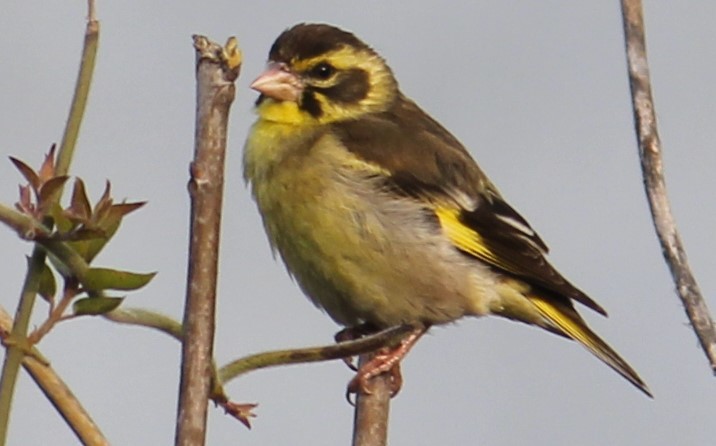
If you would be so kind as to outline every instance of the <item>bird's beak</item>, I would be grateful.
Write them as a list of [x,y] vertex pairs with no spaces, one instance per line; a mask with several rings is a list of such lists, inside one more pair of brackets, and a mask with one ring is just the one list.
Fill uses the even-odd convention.
[[294,73],[290,71],[285,63],[270,62],[264,72],[259,75],[252,83],[249,87],[267,96],[279,101],[289,101],[298,102],[304,87],[304,85],[300,78]]

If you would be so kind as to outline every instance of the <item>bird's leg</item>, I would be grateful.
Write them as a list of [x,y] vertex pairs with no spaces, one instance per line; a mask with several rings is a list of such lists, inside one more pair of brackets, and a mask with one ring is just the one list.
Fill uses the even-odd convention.
[[430,327],[421,325],[415,328],[405,337],[400,342],[396,347],[385,347],[377,351],[371,359],[360,367],[353,379],[349,383],[347,389],[347,395],[360,392],[366,394],[372,393],[368,390],[368,381],[372,378],[386,372],[390,374],[391,386],[391,397],[397,395],[402,386],[402,376],[400,370],[400,362],[428,329]]
[[[362,324],[345,328],[336,333],[334,337],[336,343],[355,340],[367,335],[375,333],[378,329],[373,325],[369,323],[364,323]],[[353,356],[342,358],[345,364],[351,369],[358,372],[358,368],[355,364]]]

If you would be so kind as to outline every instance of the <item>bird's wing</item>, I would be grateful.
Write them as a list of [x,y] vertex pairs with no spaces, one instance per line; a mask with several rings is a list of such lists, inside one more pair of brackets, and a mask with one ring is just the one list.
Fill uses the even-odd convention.
[[565,298],[576,300],[606,316],[605,310],[556,271],[545,258],[548,248],[524,218],[505,201],[458,140],[411,101],[401,96],[397,105],[387,112],[335,125],[335,132],[347,149],[364,160],[379,166],[386,172],[386,185],[397,193],[416,198],[431,208],[444,231],[457,249],[498,269]]

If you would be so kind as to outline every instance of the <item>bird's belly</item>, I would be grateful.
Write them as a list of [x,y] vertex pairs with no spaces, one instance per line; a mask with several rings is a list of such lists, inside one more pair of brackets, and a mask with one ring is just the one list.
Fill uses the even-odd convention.
[[[471,276],[473,267],[444,237],[437,226],[424,215],[425,211],[416,204],[379,198],[375,190],[360,190],[360,186],[335,181],[335,168],[325,172],[315,168],[294,170],[274,177],[269,188],[256,193],[269,237],[302,289],[316,305],[322,308],[337,322],[348,326],[368,321],[380,327],[412,322],[443,323],[455,320],[467,313],[477,314],[475,300],[480,291],[476,290]],[[292,191],[288,200],[282,191]]]

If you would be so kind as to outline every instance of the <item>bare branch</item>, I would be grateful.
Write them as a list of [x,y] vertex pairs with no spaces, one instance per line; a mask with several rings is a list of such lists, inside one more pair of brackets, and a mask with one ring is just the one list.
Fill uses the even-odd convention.
[[712,372],[716,373],[716,332],[710,313],[688,264],[685,250],[677,230],[668,199],[664,176],[661,144],[658,133],[654,106],[652,97],[645,41],[645,32],[641,0],[621,0],[628,67],[637,138],[645,188],[649,203],[655,228],[661,244],[664,257],[670,269],[679,296],[695,332],[710,363]]
[[183,345],[180,389],[175,444],[185,446],[203,445],[205,441],[207,406],[213,377],[212,368],[216,284],[218,261],[225,153],[229,110],[235,95],[235,81],[239,73],[241,58],[235,39],[230,39],[225,48],[201,36],[194,36],[194,45],[196,52],[197,101],[195,141],[195,157],[190,169],[191,223],[186,303],[183,323],[185,335]]

